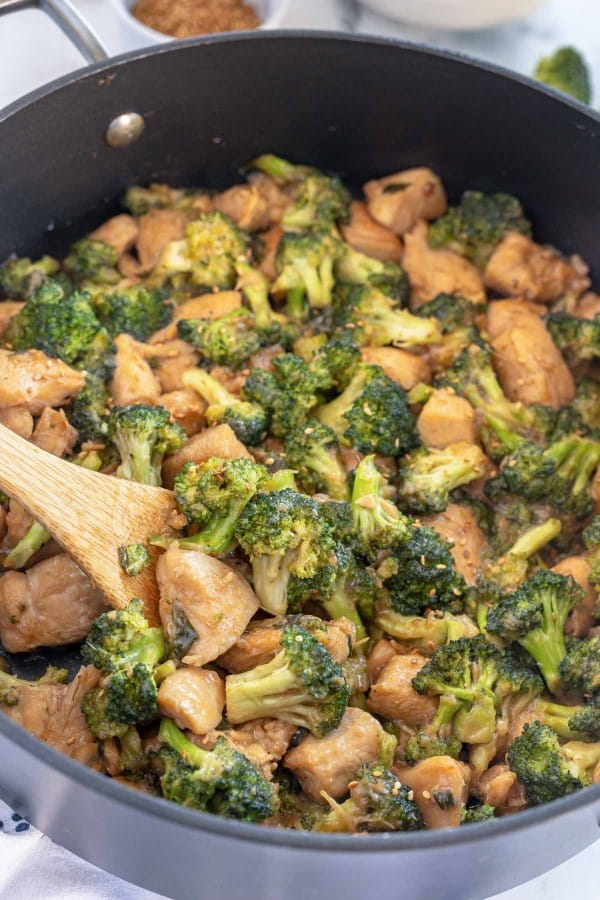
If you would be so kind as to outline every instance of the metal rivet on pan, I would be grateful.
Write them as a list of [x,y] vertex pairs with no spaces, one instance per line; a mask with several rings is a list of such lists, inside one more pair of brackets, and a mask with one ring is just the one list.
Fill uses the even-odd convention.
[[114,118],[109,124],[106,130],[105,139],[109,146],[116,148],[123,148],[129,146],[137,141],[141,136],[145,127],[145,120],[140,114],[133,112],[122,114]]

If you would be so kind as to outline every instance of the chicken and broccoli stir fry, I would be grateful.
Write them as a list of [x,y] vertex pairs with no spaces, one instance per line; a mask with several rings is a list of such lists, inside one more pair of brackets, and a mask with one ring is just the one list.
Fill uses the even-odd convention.
[[123,211],[72,246],[64,260],[13,258],[0,269],[0,423],[49,452],[107,475],[172,489],[179,510],[171,532],[114,549],[128,576],[151,566],[154,545],[160,601],[155,623],[147,621],[141,599],[112,611],[84,573],[16,502],[3,497],[0,513],[4,573],[0,578],[0,641],[7,655],[81,642],[83,665],[73,681],[56,668],[34,683],[19,679],[5,658],[0,670],[0,709],[49,744],[128,786],[197,809],[246,821],[315,832],[408,831],[476,823],[562,797],[600,779],[600,296],[592,293],[584,261],[535,242],[525,210],[514,196],[468,190],[451,206],[439,177],[423,167],[368,181],[355,200],[338,178],[266,153],[249,165],[245,182],[218,193],[155,184],[127,190]]

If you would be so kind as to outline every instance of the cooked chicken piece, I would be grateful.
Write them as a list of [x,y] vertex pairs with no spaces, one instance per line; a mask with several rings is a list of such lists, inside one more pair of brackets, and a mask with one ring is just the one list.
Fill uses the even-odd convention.
[[191,461],[201,463],[213,456],[218,456],[229,459],[247,458],[252,459],[251,455],[242,443],[238,440],[233,431],[228,425],[223,424],[212,428],[208,428],[195,435],[177,452],[165,460],[162,469],[163,483],[165,487],[172,488],[174,478],[186,462]]
[[[219,665],[231,673],[242,673],[270,661],[281,651],[280,638],[286,620],[278,617],[273,619],[265,619],[252,622],[236,643],[218,660]],[[355,628],[347,619],[342,618],[335,621],[327,622],[324,630],[316,629],[314,635],[328,650],[336,662],[341,663],[345,662],[349,655],[355,635]]]
[[482,802],[496,808],[501,812],[508,811],[506,807],[514,793],[514,789],[517,783],[517,776],[504,764],[496,764],[487,769],[479,778],[474,786],[473,791]]
[[125,214],[119,214],[108,220],[93,232],[89,234],[89,239],[102,241],[115,249],[119,255],[129,251],[134,245],[138,237],[139,230],[137,222],[132,216]]
[[394,643],[385,639],[379,639],[373,647],[367,658],[367,674],[371,684],[375,683],[378,679],[381,673],[388,663],[396,656],[398,651]]
[[419,694],[413,689],[411,681],[428,660],[417,653],[411,653],[407,655],[395,655],[385,666],[372,686],[366,703],[369,710],[377,715],[413,726],[421,726],[432,720],[438,707],[438,699]]
[[532,313],[529,322],[502,333],[491,342],[494,353],[494,365],[504,391],[509,399],[527,404],[537,403],[557,409],[571,402],[575,395],[574,378],[541,319]]
[[275,279],[277,274],[276,263],[276,256],[277,250],[280,240],[283,235],[283,230],[276,225],[260,235],[260,239],[262,244],[262,250],[260,254],[260,262],[259,269],[265,276],[271,280]]
[[409,390],[419,383],[430,383],[432,375],[428,359],[424,356],[419,356],[398,348],[384,346],[380,347],[368,346],[361,349],[361,355],[364,362],[374,365],[379,365],[390,378],[397,383],[405,390]]
[[29,440],[33,432],[34,422],[32,415],[25,407],[14,407],[0,408],[0,423],[24,439]]
[[140,344],[127,334],[123,333],[116,337],[115,342],[117,350],[115,358],[115,367],[110,387],[111,394],[116,405],[125,406],[135,403],[146,403],[154,405],[158,403],[161,390],[160,384],[150,365],[144,357],[144,352]]
[[188,344],[179,340],[175,340],[159,345],[150,345],[165,348],[170,347],[174,354],[154,357],[158,363],[153,371],[160,384],[163,392],[168,393],[178,390],[185,389],[182,379],[183,374],[187,369],[195,367],[199,363],[200,355]]
[[24,652],[40,646],[56,646],[73,643],[82,640],[89,630],[94,619],[104,611],[105,606],[101,592],[93,586],[85,573],[64,552],[31,566],[25,573],[13,571],[7,573],[0,578],[0,640],[8,652]]
[[335,799],[339,799],[347,793],[349,783],[357,774],[363,764],[375,762],[380,755],[383,728],[375,718],[360,708],[348,707],[339,727],[323,737],[317,738],[310,734],[286,754],[283,764],[296,775],[303,790],[310,799],[321,804],[325,803],[321,794],[322,790]]
[[434,392],[424,406],[417,420],[417,426],[422,442],[429,448],[443,449],[454,443],[463,442],[470,444],[477,444],[478,434],[474,409],[468,401],[461,397],[457,396],[451,388],[441,388]]
[[403,250],[402,243],[392,231],[378,223],[369,213],[366,204],[360,201],[353,201],[350,206],[350,219],[348,223],[340,226],[341,233],[345,241],[358,251],[378,260],[401,262]]
[[178,338],[176,323],[182,319],[217,318],[240,307],[242,303],[242,294],[238,291],[221,291],[197,296],[185,301],[174,308],[172,322],[149,337],[148,344],[160,344],[173,341]]
[[538,244],[526,236],[516,232],[509,232],[496,248],[487,265],[484,274],[485,285],[501,294],[541,302],[550,302],[568,291],[577,294],[582,293],[590,283],[580,264],[576,267],[560,257],[558,253],[552,249]]
[[159,611],[162,624],[168,638],[173,641],[182,620],[196,632],[196,637],[183,658],[186,665],[201,666],[216,659],[237,641],[258,609],[258,601],[247,582],[223,562],[195,550],[182,550],[175,543],[159,558],[156,568],[156,573],[160,596]]
[[476,303],[484,303],[486,298],[481,274],[473,264],[458,254],[446,249],[433,249],[429,247],[427,239],[427,224],[420,221],[413,230],[405,235],[405,250],[403,260],[403,266],[409,276],[411,287],[411,308],[417,309],[440,293],[458,294]]
[[158,707],[161,714],[170,718],[182,729],[191,731],[195,734],[205,734],[217,727],[221,720],[225,701],[224,684],[217,672],[185,665],[169,675],[161,682],[158,693]]
[[[403,784],[411,788],[414,793],[414,800],[420,808],[426,827],[433,829],[460,825],[461,811],[468,797],[469,771],[466,765],[448,756],[435,756],[424,760],[411,767],[394,767],[393,770]],[[449,801],[451,795],[453,802]]]
[[84,764],[90,765],[97,758],[98,750],[96,741],[89,731],[81,707],[84,695],[97,686],[101,676],[100,672],[92,666],[86,666],[81,668],[72,682],[67,685],[21,685],[18,690],[18,702],[14,705],[0,707],[3,713],[37,737],[57,750]]
[[37,422],[31,439],[34,444],[41,449],[58,457],[62,457],[70,453],[78,440],[78,432],[70,424],[63,410],[57,410],[50,407],[46,407]]
[[214,197],[214,208],[230,217],[242,228],[249,231],[258,231],[268,228],[271,223],[271,213],[267,200],[257,187],[250,184],[235,185]]
[[64,405],[85,385],[85,375],[81,372],[75,371],[60,360],[49,357],[37,350],[31,350],[21,353],[15,353],[5,350],[0,350],[0,408],[13,407],[25,407],[32,415],[39,415],[47,405],[55,407]]
[[206,735],[200,740],[193,741],[200,746],[211,750],[219,737],[224,736],[229,744],[246,756],[265,779],[270,780],[280,760],[287,750],[294,734],[298,730],[296,725],[275,719],[265,718],[260,718],[224,731],[213,731]]
[[210,373],[213,378],[218,381],[231,393],[235,395],[239,395],[246,379],[247,371],[243,370],[238,372],[233,370],[226,366],[214,366]]
[[160,404],[171,413],[173,420],[183,427],[189,438],[200,431],[205,424],[204,414],[207,404],[192,388],[185,388],[162,394],[160,398]]
[[252,187],[256,189],[266,202],[270,225],[274,225],[280,221],[286,209],[291,204],[291,199],[276,181],[265,173],[259,172],[251,172],[248,177],[248,181]]
[[445,191],[439,178],[431,169],[418,167],[392,174],[380,179],[369,181],[362,186],[367,202],[368,211],[375,220],[399,236],[409,231],[420,220],[431,220],[443,215],[447,208],[447,200]]
[[17,501],[10,499],[5,521],[6,525],[6,548],[11,549],[23,538],[33,523],[33,519],[30,515]]
[[486,539],[478,524],[472,509],[468,505],[450,503],[444,512],[427,517],[422,521],[436,530],[439,534],[453,545],[451,551],[456,569],[465,579],[468,585],[474,584],[481,568],[486,547]]
[[0,336],[4,333],[10,321],[24,306],[24,302],[19,301],[3,300],[0,304]]
[[600,314],[600,295],[592,292],[586,293],[580,298],[572,311],[572,314],[579,318],[588,319],[593,319]]
[[599,604],[599,599],[595,587],[588,582],[591,568],[589,562],[584,556],[572,556],[562,560],[553,567],[552,571],[565,576],[571,576],[584,592],[582,600],[571,610],[565,626],[565,632],[573,637],[580,638],[585,637],[597,618],[595,614]]
[[170,242],[184,238],[188,219],[185,213],[176,209],[159,209],[155,208],[150,210],[138,219],[139,233],[136,245],[139,264],[136,274],[145,274],[155,267],[164,249]]
[[284,348],[279,344],[263,347],[248,358],[247,369],[258,368],[268,371],[274,371],[273,363],[273,359],[282,353]]
[[534,316],[538,318],[546,314],[547,310],[543,305],[520,299],[510,299],[506,300],[498,300],[491,302],[487,306],[484,329],[492,340],[515,327],[528,327]]

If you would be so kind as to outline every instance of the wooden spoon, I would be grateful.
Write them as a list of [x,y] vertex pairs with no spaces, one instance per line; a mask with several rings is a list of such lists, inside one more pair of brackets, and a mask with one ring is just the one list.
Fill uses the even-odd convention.
[[[151,624],[158,624],[158,593],[153,564],[136,576],[127,576],[119,564],[118,547],[130,543],[147,543],[148,535],[169,532],[169,520],[175,510],[174,496],[170,491],[100,474],[57,458],[15,434],[4,426],[0,426],[0,490],[19,503],[60,543],[104,594],[107,604],[115,608],[124,608],[133,597],[141,598]],[[154,563],[158,550],[149,547]]]

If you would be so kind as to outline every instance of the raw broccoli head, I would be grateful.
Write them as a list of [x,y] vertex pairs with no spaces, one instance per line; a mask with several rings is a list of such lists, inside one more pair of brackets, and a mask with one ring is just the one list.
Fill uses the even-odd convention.
[[372,284],[351,286],[341,285],[335,292],[335,321],[338,327],[350,329],[354,340],[364,345],[392,345],[406,349],[412,349],[438,343],[442,340],[442,333],[436,320],[411,313],[404,309],[399,308],[397,301]]
[[560,663],[559,672],[565,689],[569,691],[582,691],[586,694],[593,694],[600,689],[600,635],[594,635],[586,639],[577,640],[570,644],[567,654]]
[[349,799],[340,804],[330,801],[331,809],[315,830],[329,832],[351,832],[356,833],[367,832],[412,831],[421,829],[425,826],[418,806],[412,798],[412,793],[408,787],[400,782],[396,775],[379,764],[364,764],[356,779],[349,784]]
[[182,427],[173,423],[169,412],[162,407],[139,403],[123,407],[113,407],[108,416],[108,433],[120,456],[121,463],[117,471],[117,476],[142,483],[157,486],[161,486],[161,467],[164,456],[180,449],[186,441],[187,437]]
[[8,297],[19,299],[25,299],[47,279],[57,275],[60,268],[58,261],[49,256],[44,256],[35,262],[28,258],[19,258],[10,260],[0,267],[0,290]]
[[255,327],[254,315],[250,311],[243,308],[239,308],[214,319],[182,319],[177,322],[178,335],[199,351],[204,358],[217,365],[225,365],[235,370],[244,366],[251,355],[257,352],[262,345],[262,339]]
[[292,203],[285,211],[282,218],[282,225],[285,229],[300,230],[309,229],[321,224],[329,225],[337,221],[347,222],[349,216],[350,194],[337,177],[332,177],[319,173],[306,175],[299,183]]
[[279,242],[276,257],[277,277],[271,288],[274,293],[285,293],[287,297],[287,312],[298,319],[304,317],[306,312],[305,301],[313,308],[320,309],[331,305],[334,282],[333,265],[340,252],[341,243],[327,227],[319,227],[302,234],[285,234]]
[[192,388],[200,394],[208,404],[205,414],[207,422],[212,425],[224,423],[230,426],[240,441],[249,446],[254,446],[258,444],[266,431],[269,419],[268,415],[261,405],[240,399],[237,395],[232,394],[223,384],[202,369],[196,368],[184,371],[182,378],[183,384]]
[[557,49],[554,53],[540,59],[533,74],[535,79],[584,103],[590,104],[592,92],[590,74],[586,61],[577,49],[568,45]]
[[161,779],[161,788],[164,797],[181,805],[248,822],[262,821],[275,813],[277,806],[275,788],[262,777],[245,756],[230,746],[224,737],[220,736],[211,751],[200,748],[186,738],[171,720],[162,719],[158,738],[166,747],[160,754],[165,771]]
[[391,605],[398,612],[405,615],[421,615],[428,609],[440,609],[455,613],[462,613],[468,589],[463,578],[455,569],[449,544],[431,528],[422,526],[412,529],[408,538],[396,544],[392,549],[391,554],[379,567],[378,572],[389,595]]
[[263,607],[274,614],[282,614],[286,611],[289,577],[294,574],[302,578],[310,578],[328,561],[333,548],[333,541],[327,525],[320,516],[319,504],[311,498],[289,489],[279,491],[259,492],[248,504],[237,522],[235,537],[249,557],[252,565],[255,591]]
[[539,722],[525,724],[522,734],[510,743],[507,755],[507,761],[510,768],[516,775],[524,787],[528,803],[532,805],[538,805],[566,795],[585,786],[584,782],[573,773],[562,753],[557,734],[550,727]]
[[402,306],[408,302],[410,294],[410,285],[405,271],[396,263],[389,261],[384,262],[357,251],[349,245],[344,244],[343,252],[336,262],[335,273],[338,280],[349,284],[364,285],[368,284],[380,289],[384,294],[395,299]]
[[112,338],[121,333],[128,333],[141,342],[146,340],[149,335],[163,327],[171,320],[173,305],[163,290],[150,290],[140,285],[132,285],[112,292],[98,292],[92,295],[91,305],[97,317]]
[[442,450],[421,448],[407,455],[402,461],[400,467],[400,479],[399,500],[401,505],[413,512],[441,512],[446,508],[452,491],[481,477],[485,470],[486,459],[479,446],[462,442],[449,445]]
[[346,479],[347,475],[340,458],[338,441],[334,431],[316,420],[308,419],[304,425],[287,435],[285,441],[285,449],[288,465],[297,472],[297,477],[303,488],[312,492],[323,491],[336,500],[346,500],[350,497]]
[[[375,464],[373,454],[363,458],[355,470],[351,501],[351,510],[353,525],[353,535],[357,535],[364,552],[374,557],[378,551],[394,546],[403,540],[409,534],[410,522],[385,495],[389,493],[389,485]],[[344,526],[347,532],[349,526]]]
[[270,432],[277,437],[283,437],[304,426],[312,410],[318,403],[317,391],[320,387],[317,374],[299,357],[290,353],[277,356],[273,359],[273,373],[260,369],[251,369],[246,379],[242,392],[243,399],[262,407],[270,417]]
[[267,478],[267,470],[263,467],[246,458],[230,459],[212,457],[201,463],[187,462],[175,478],[174,491],[176,501],[189,522],[202,525],[202,531],[182,542],[186,545],[197,547],[207,553],[219,555],[227,551],[232,542],[236,525],[241,514],[250,500],[264,484]]
[[555,693],[561,688],[559,666],[566,654],[563,630],[569,612],[583,597],[583,590],[569,577],[545,570],[540,570],[513,592],[503,597],[489,612],[486,627],[489,632],[508,642],[516,641],[528,651],[535,660],[550,690]]
[[66,411],[68,417],[73,427],[77,429],[80,443],[88,441],[103,441],[107,433],[107,423],[106,418],[108,410],[109,393],[104,380],[96,375],[87,373],[84,386],[74,398]]
[[409,409],[406,394],[403,389],[388,377],[380,367],[361,363],[357,367],[355,375],[342,393],[329,403],[317,409],[317,418],[335,432],[341,443],[367,454],[378,453],[384,456],[399,456],[418,445],[419,440],[414,419]]
[[322,736],[339,726],[349,700],[349,690],[340,665],[334,661],[325,646],[305,628],[299,625],[288,625],[281,634],[280,643],[282,649],[272,661],[243,673],[228,676],[226,680],[226,701],[228,718],[231,723],[236,724],[262,717],[272,717],[304,727],[316,736]]
[[465,191],[457,206],[450,207],[445,215],[429,226],[428,239],[430,246],[436,249],[443,248],[452,250],[468,258],[480,268],[484,268],[497,245],[509,231],[530,235],[531,229],[529,221],[525,218],[521,204],[515,197],[502,193],[487,194],[477,191]]
[[64,266],[76,283],[89,282],[96,284],[116,284],[121,280],[121,276],[117,269],[118,253],[113,247],[99,240],[83,239],[72,245],[69,255],[64,259]]

